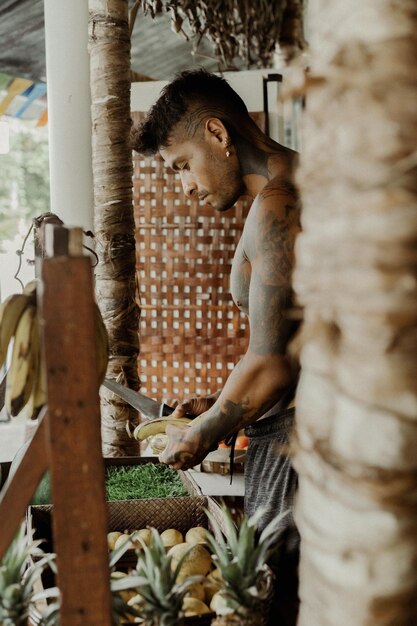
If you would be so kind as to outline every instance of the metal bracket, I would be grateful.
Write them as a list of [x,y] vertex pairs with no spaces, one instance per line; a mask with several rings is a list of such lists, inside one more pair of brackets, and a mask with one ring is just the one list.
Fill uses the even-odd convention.
[[269,137],[269,116],[268,95],[268,84],[271,82],[281,83],[283,79],[282,75],[278,73],[272,73],[263,78],[263,108],[265,116],[265,134]]

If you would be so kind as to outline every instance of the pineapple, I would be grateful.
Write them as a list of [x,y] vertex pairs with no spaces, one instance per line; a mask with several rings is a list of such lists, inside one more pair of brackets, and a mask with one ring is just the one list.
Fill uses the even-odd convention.
[[188,589],[194,584],[202,581],[204,576],[191,576],[182,582],[178,582],[178,577],[181,567],[188,552],[182,556],[175,568],[172,565],[172,556],[168,554],[161,538],[156,529],[152,529],[152,541],[149,546],[142,542],[143,551],[139,553],[136,569],[129,575],[113,582],[112,591],[120,591],[128,589],[136,589],[137,595],[136,602],[129,601],[140,617],[140,621],[143,626],[178,626],[184,616],[183,611],[183,600]]
[[256,525],[264,511],[259,511],[251,517],[244,516],[238,530],[234,524],[230,513],[225,505],[222,509],[225,525],[225,539],[217,521],[208,510],[207,512],[215,535],[207,533],[207,542],[213,553],[213,559],[221,575],[221,590],[214,595],[210,607],[218,614],[211,626],[260,626],[266,622],[269,604],[272,598],[274,577],[266,562],[279,543],[282,530],[281,524],[284,514],[277,517],[263,530],[258,539]]
[[[134,594],[124,591],[132,589],[132,582],[119,583],[121,579],[125,580],[128,578],[126,574],[116,571],[112,571],[110,580],[110,584],[112,600],[112,622],[114,626],[118,626],[135,621],[138,615],[135,609],[128,605],[128,599]],[[49,604],[45,612],[43,612],[40,626],[59,626],[60,622],[60,609],[59,592],[57,588],[53,587],[37,594],[33,599],[35,600],[39,599],[54,598],[53,602]],[[109,560],[109,565],[112,570],[125,551],[131,547],[131,542],[128,541],[120,548],[114,550],[110,553]],[[50,565],[56,575],[56,569],[53,561]],[[117,582],[120,588],[113,588]]]
[[[41,594],[34,594],[33,588],[35,582],[39,577],[45,566],[53,560],[54,555],[45,555],[39,547],[40,541],[34,541],[32,536],[28,537],[25,533],[25,526],[23,523],[6,553],[0,566],[0,625],[5,626],[26,626],[30,607],[39,598]],[[29,556],[37,556],[41,558],[28,567]],[[57,589],[49,591],[48,596],[57,595]]]

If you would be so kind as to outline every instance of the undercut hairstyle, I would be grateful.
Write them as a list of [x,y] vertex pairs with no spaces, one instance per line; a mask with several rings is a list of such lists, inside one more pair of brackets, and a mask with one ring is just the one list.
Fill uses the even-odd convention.
[[242,99],[232,88],[225,79],[202,69],[184,71],[177,74],[171,82],[165,86],[156,102],[152,107],[144,120],[132,133],[132,148],[142,155],[149,156],[156,154],[159,150],[168,146],[174,132],[180,132],[184,138],[194,138],[200,129],[203,121],[210,117],[215,117],[221,120],[228,132],[233,142],[238,134],[246,136],[252,136],[253,140],[261,134],[264,143],[269,143],[267,138],[261,133],[249,114],[246,106]]

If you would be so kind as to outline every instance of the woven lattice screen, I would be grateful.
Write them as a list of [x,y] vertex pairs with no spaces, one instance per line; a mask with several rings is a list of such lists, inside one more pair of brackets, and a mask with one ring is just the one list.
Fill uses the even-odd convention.
[[[221,387],[234,365],[246,350],[248,339],[248,323],[233,303],[229,290],[230,268],[236,246],[241,234],[249,205],[247,201],[241,200],[229,212],[221,214],[185,197],[178,174],[166,168],[161,158],[145,158],[134,155],[134,205],[136,229],[137,267],[141,308],[139,373],[142,393],[165,400],[212,393]],[[135,113],[133,119],[136,124],[143,114]],[[263,114],[254,114],[258,122],[262,121]]]

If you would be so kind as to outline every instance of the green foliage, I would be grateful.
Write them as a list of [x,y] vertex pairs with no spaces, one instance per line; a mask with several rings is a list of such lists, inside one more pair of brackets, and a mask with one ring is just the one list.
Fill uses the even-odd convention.
[[[106,474],[106,497],[107,501],[120,500],[187,496],[187,492],[176,471],[163,464],[148,463],[143,465],[131,466],[109,467]],[[32,499],[32,504],[52,504],[52,498],[49,472],[47,472],[42,479]]]
[[274,518],[259,535],[257,525],[264,512],[261,508],[252,517],[244,516],[238,529],[235,525],[229,509],[223,505],[222,510],[224,525],[224,537],[218,521],[214,518],[210,511],[206,511],[216,536],[208,532],[207,541],[213,553],[213,559],[221,573],[223,582],[222,594],[226,598],[228,607],[224,612],[236,611],[241,607],[258,609],[261,603],[267,600],[271,592],[273,575],[267,564],[268,559],[280,544],[282,532],[282,522],[288,511]]
[[45,128],[36,129],[24,122],[11,120],[10,125],[10,153],[0,156],[0,251],[1,253],[1,241],[13,239],[18,232],[19,226],[23,222],[29,228],[31,219],[50,209],[48,140]]
[[[138,539],[142,545],[142,551],[139,552],[137,566],[128,576],[112,582],[111,588],[113,592],[125,590],[135,590],[140,596],[137,607],[140,616],[146,624],[154,626],[176,626],[182,614],[182,605],[184,597],[190,587],[197,583],[202,582],[204,576],[190,576],[184,581],[178,582],[178,576],[188,552],[181,557],[176,567],[172,567],[172,556],[168,554],[158,531],[152,527],[152,541],[148,547],[138,536]],[[110,562],[114,560],[126,547],[121,547]]]
[[50,479],[50,475],[48,470],[44,475],[32,499],[31,504],[37,505],[50,504],[52,503],[52,499]]
[[[34,584],[47,564],[51,565],[55,555],[45,555],[39,547],[40,541],[34,541],[32,537],[28,537],[25,533],[25,525],[22,524],[15,538],[6,553],[0,565],[0,625],[5,626],[26,626],[30,605],[36,601],[36,595],[33,590]],[[29,565],[29,557],[36,559],[33,564]],[[49,591],[48,595],[54,594],[58,591],[54,589]]]
[[162,464],[147,463],[135,466],[109,467],[107,471],[106,484],[106,493],[107,500],[119,500],[145,498],[156,498],[186,496],[187,492],[177,472],[167,466]]

